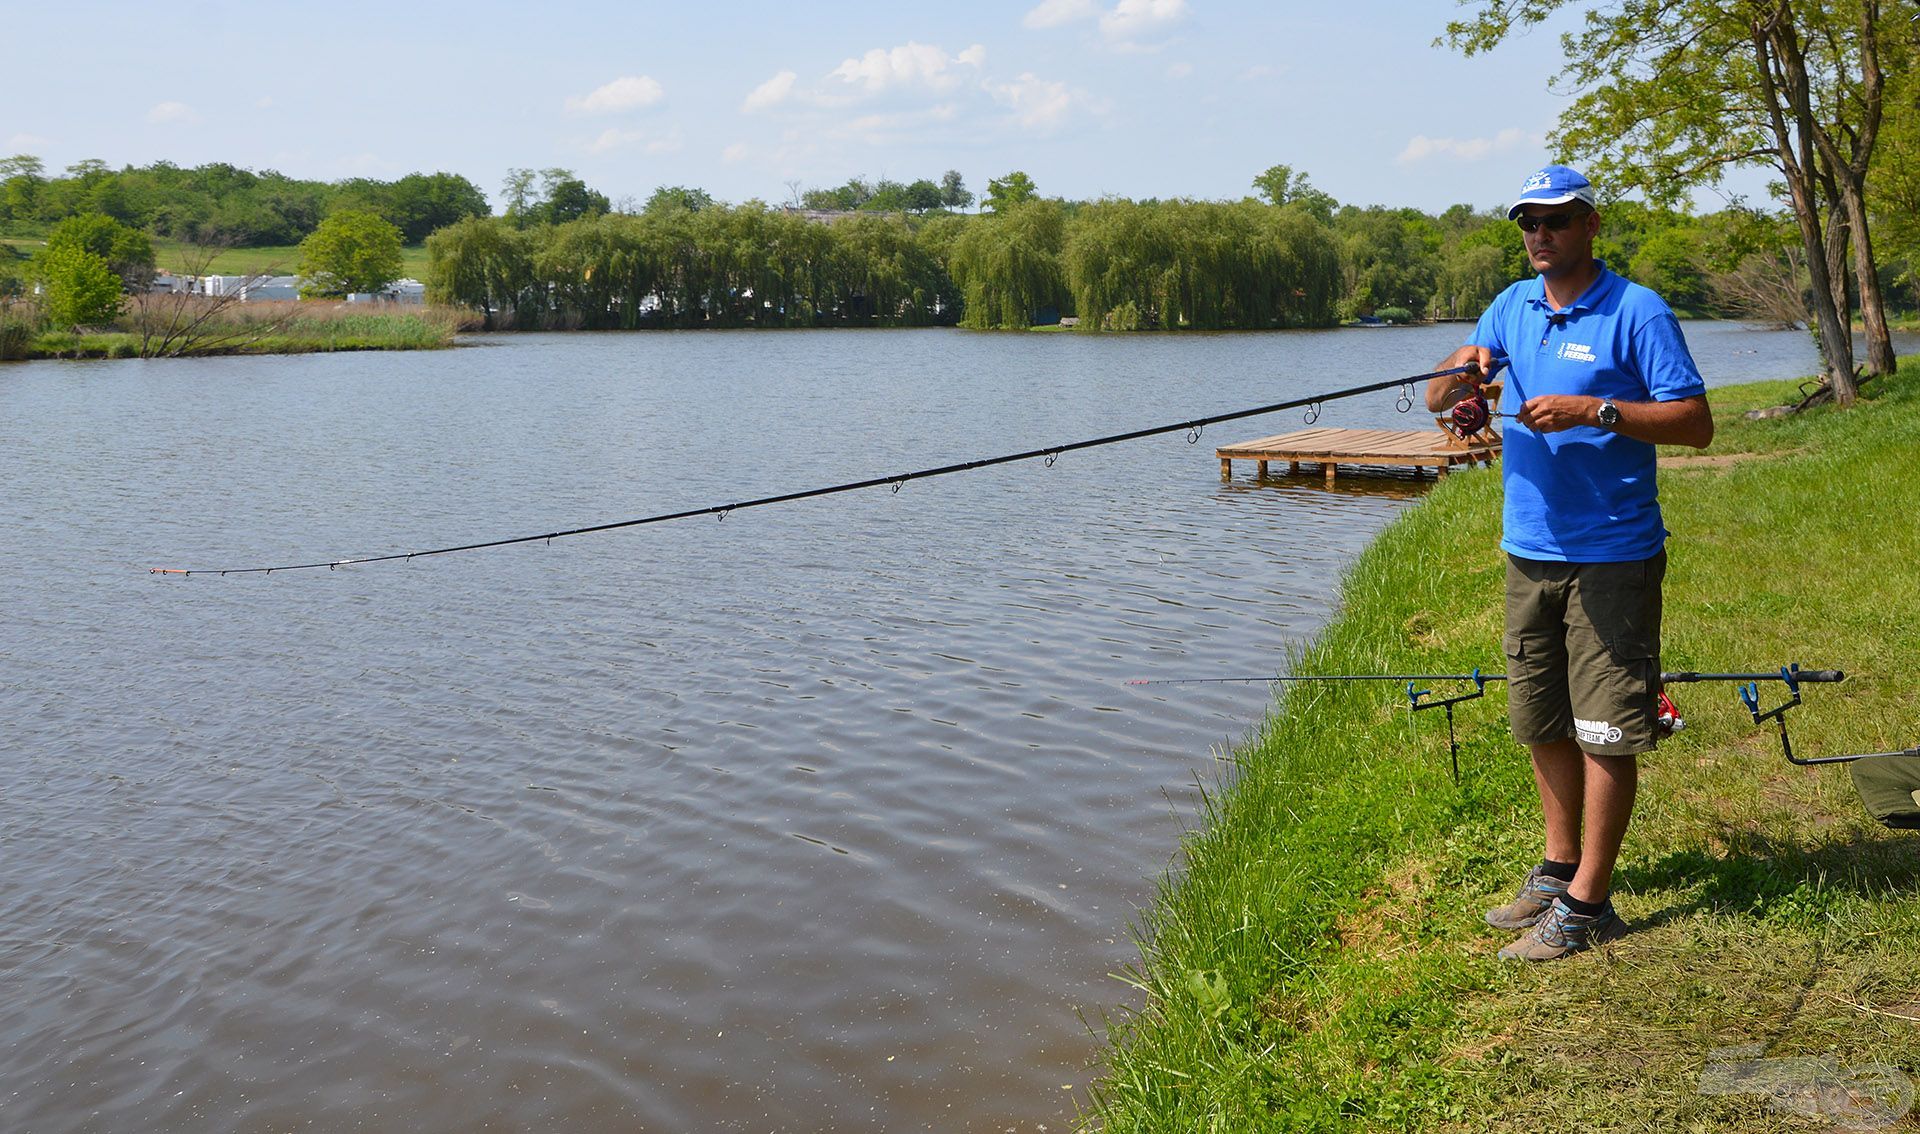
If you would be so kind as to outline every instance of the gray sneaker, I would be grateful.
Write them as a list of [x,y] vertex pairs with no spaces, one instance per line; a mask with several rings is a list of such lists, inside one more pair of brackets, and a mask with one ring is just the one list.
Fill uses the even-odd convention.
[[1610,901],[1594,916],[1575,914],[1557,899],[1542,918],[1519,939],[1498,952],[1500,958],[1510,960],[1545,961],[1557,959],[1619,939],[1628,932],[1629,927],[1616,913]]
[[1536,866],[1527,876],[1514,900],[1503,906],[1487,911],[1485,917],[1487,924],[1498,929],[1516,932],[1533,927],[1553,904],[1556,898],[1568,892],[1569,883],[1545,874]]

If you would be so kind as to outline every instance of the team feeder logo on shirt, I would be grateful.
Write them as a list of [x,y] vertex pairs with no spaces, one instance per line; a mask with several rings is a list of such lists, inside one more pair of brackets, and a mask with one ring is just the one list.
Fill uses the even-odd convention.
[[1605,721],[1594,721],[1575,718],[1575,723],[1578,739],[1587,743],[1600,744],[1614,744],[1619,742],[1623,735],[1622,730]]
[[1559,347],[1557,353],[1558,357],[1564,360],[1578,361],[1590,363],[1597,361],[1597,357],[1589,344],[1583,344],[1568,342],[1563,342]]

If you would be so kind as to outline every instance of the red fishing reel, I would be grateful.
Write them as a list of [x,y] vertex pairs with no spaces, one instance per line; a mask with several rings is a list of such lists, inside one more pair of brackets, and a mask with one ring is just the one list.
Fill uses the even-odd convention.
[[1464,440],[1485,430],[1490,420],[1490,408],[1480,387],[1475,385],[1473,392],[1455,404],[1450,411],[1450,421],[1455,432]]
[[1685,722],[1675,704],[1663,689],[1658,694],[1656,724],[1661,736],[1665,738],[1685,728]]

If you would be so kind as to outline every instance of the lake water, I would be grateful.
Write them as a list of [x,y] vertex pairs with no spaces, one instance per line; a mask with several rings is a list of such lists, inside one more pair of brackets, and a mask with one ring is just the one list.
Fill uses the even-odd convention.
[[[375,555],[564,529],[1067,442],[1427,370],[1464,327],[1204,336],[983,335],[952,331],[505,336],[446,353],[0,366],[7,616],[0,623],[0,1130],[27,1131],[503,1130],[1060,1130],[1072,1122],[1100,1049],[1087,1024],[1132,1001],[1112,973],[1138,956],[1128,932],[1193,817],[1191,786],[1257,722],[1270,695],[1263,686],[1127,687],[1125,679],[1272,672],[1330,616],[1342,568],[1421,488],[1406,479],[1220,483],[1212,445],[1297,428],[1298,413],[1213,428],[1194,446],[1177,435],[776,508],[426,560],[263,576],[149,576],[146,567],[238,567]],[[1815,366],[1807,336],[1694,323],[1691,344],[1713,382],[1805,374]],[[1327,425],[1418,427],[1388,392],[1326,406]]]

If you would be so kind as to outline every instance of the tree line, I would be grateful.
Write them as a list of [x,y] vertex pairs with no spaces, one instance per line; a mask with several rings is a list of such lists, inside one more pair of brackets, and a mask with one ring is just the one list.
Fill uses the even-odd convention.
[[[642,204],[612,201],[566,169],[511,169],[502,188],[503,214],[491,215],[477,187],[444,174],[329,185],[326,212],[301,239],[300,270],[312,295],[378,291],[400,267],[399,245],[422,234],[424,216],[453,218],[427,232],[430,300],[471,309],[486,327],[581,328],[958,324],[978,328],[1021,327],[1068,316],[1085,328],[1119,330],[1232,329],[1324,326],[1354,317],[1471,319],[1506,285],[1529,274],[1519,233],[1500,210],[1458,205],[1441,212],[1341,204],[1292,167],[1276,164],[1251,179],[1252,195],[1236,201],[1047,198],[1022,170],[989,181],[978,213],[957,212],[948,204],[975,200],[957,172],[908,184],[851,179],[825,198],[788,186],[801,207],[722,203],[698,187],[662,186]],[[1815,327],[1813,284],[1793,214],[1736,206],[1698,216],[1655,197],[1607,202],[1598,253],[1617,271],[1657,289],[1684,314],[1732,316]],[[42,178],[35,162],[17,157],[0,167],[7,209],[31,200],[39,218],[78,208],[67,220],[112,219],[133,232],[174,233],[162,219],[260,205],[287,179],[214,165],[181,172],[163,164],[113,175],[91,162],[61,178]],[[1911,305],[1916,226],[1909,207],[1903,224],[1880,195],[1869,214],[1883,232],[1873,294]],[[0,262],[0,295],[28,290],[52,268],[86,277],[67,292],[93,296],[92,314],[103,312],[102,271],[114,270],[132,291],[141,281],[118,270],[104,248],[29,264]],[[211,195],[194,208],[149,209],[132,189],[154,171],[246,191]],[[1912,159],[1888,147],[1881,182],[1920,196]],[[1837,303],[1859,302],[1856,279],[1840,271]],[[454,202],[445,213],[396,203],[433,197]],[[94,208],[117,200],[125,221]]]
[[220,162],[185,169],[165,161],[115,170],[92,158],[67,167],[65,176],[49,175],[42,160],[27,153],[0,159],[0,232],[36,232],[74,216],[101,215],[154,235],[194,243],[248,247],[298,244],[334,212],[353,211],[375,213],[399,229],[405,242],[417,244],[431,232],[466,216],[487,215],[487,196],[467,178],[451,173],[412,173],[391,182],[360,178],[329,182],[296,179],[271,170],[256,172]]
[[[1472,319],[1506,285],[1529,274],[1522,241],[1502,210],[1458,205],[1434,216],[1411,208],[1343,206],[1287,166],[1273,166],[1251,182],[1258,195],[1234,201],[1108,199],[1078,202],[1044,197],[1023,171],[990,181],[981,213],[795,210],[752,201],[732,206],[685,187],[662,188],[637,212],[591,210],[560,223],[527,223],[528,210],[510,207],[507,217],[469,217],[429,238],[429,296],[475,310],[490,326],[545,327],[912,325],[947,323],[979,328],[1014,328],[1071,316],[1088,329],[1237,329],[1324,326],[1355,317]],[[1797,272],[1791,219],[1740,207],[1698,216],[1660,204],[1618,200],[1607,204],[1598,252],[1617,271],[1657,289],[1683,314],[1750,318],[1785,325],[1804,321],[1804,273]]]

